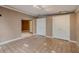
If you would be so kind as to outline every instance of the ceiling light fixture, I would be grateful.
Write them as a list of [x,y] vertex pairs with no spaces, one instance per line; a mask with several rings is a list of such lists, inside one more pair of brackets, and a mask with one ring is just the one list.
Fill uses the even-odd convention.
[[66,11],[59,11],[59,13],[69,13]]
[[32,6],[38,9],[41,9],[41,6],[37,5],[34,5]]
[[43,10],[47,12],[47,11],[51,11],[50,10],[45,8],[47,6],[37,5],[33,5],[33,7],[38,9]]

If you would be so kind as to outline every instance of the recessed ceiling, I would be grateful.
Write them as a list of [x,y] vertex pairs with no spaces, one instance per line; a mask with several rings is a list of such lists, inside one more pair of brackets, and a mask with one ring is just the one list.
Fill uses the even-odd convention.
[[76,10],[78,6],[79,5],[8,5],[4,7],[8,7],[8,8],[16,10],[29,15],[36,16],[43,15],[52,14],[56,14],[60,12],[72,12]]

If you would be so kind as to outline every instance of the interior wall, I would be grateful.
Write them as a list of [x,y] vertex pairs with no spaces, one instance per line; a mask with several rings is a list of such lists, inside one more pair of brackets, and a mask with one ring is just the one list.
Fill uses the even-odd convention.
[[5,42],[3,41],[11,40],[17,38],[21,36],[21,19],[27,18],[27,15],[26,15],[22,13],[17,12],[6,8],[0,7],[0,14],[2,14],[2,16],[0,16],[0,42]]
[[48,36],[52,37],[52,20],[53,22],[52,16],[47,16],[46,19],[46,36]]
[[36,34],[36,18],[33,18],[32,21],[32,30],[33,34]]
[[32,30],[33,26],[32,23],[33,23],[31,19],[30,24],[30,32],[34,33],[32,32],[33,28]]
[[76,31],[77,41],[79,44],[79,12],[76,12]]
[[[70,29],[69,28],[70,36],[69,37],[70,37],[70,40],[73,40],[73,41],[79,41],[79,13],[76,14],[74,13],[73,14],[68,14],[69,16],[68,17],[65,17],[66,20],[67,18],[71,20],[69,22],[70,25],[69,26]],[[54,35],[52,33],[53,33],[53,27],[52,27],[53,26],[53,21],[54,19],[53,18],[54,16],[48,16],[46,17],[46,36],[50,36],[50,37]],[[36,32],[36,21],[37,21],[37,19],[34,19],[34,21],[35,23],[34,24],[35,27],[34,28],[35,31],[34,32]],[[67,23],[65,23],[66,25]],[[68,28],[65,28],[68,29]],[[78,31],[76,32],[76,31]],[[76,30],[77,29],[77,30]],[[76,34],[77,33],[77,34]]]
[[[70,40],[76,41],[79,42],[79,12],[75,12],[77,13],[69,14],[70,16]],[[46,34],[47,36],[51,36],[52,35],[53,37],[53,34],[50,33],[54,30],[53,29],[51,26],[52,23],[53,24],[53,17],[55,16],[52,16],[52,22],[51,20],[51,16],[47,16],[46,25]],[[52,30],[50,29],[52,28]],[[53,25],[52,25],[52,26],[53,26]]]
[[70,39],[74,41],[77,41],[76,34],[76,22],[77,18],[76,20],[76,14],[74,13],[75,14],[71,14],[70,17]]

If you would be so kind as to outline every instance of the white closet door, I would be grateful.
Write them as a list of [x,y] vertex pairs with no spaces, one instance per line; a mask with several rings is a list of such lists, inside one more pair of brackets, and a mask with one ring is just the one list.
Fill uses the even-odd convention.
[[53,33],[52,31],[53,37],[54,38],[58,38],[68,40],[70,39],[70,15],[62,15],[58,16],[54,16],[53,19],[53,25],[52,29],[53,27]]
[[36,29],[37,33],[37,34],[44,35],[46,35],[46,18],[39,18],[35,21],[37,21],[36,24],[37,24],[36,27],[37,31]]

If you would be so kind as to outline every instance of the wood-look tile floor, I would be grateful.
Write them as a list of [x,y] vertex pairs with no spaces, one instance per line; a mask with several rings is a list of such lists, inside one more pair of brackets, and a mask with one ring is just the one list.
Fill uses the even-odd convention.
[[18,40],[13,42],[8,43],[0,46],[0,52],[3,53],[78,53],[79,51],[79,46],[78,48],[77,44],[70,42],[69,42],[65,40],[53,39],[38,35],[33,35],[33,36],[23,39]]

